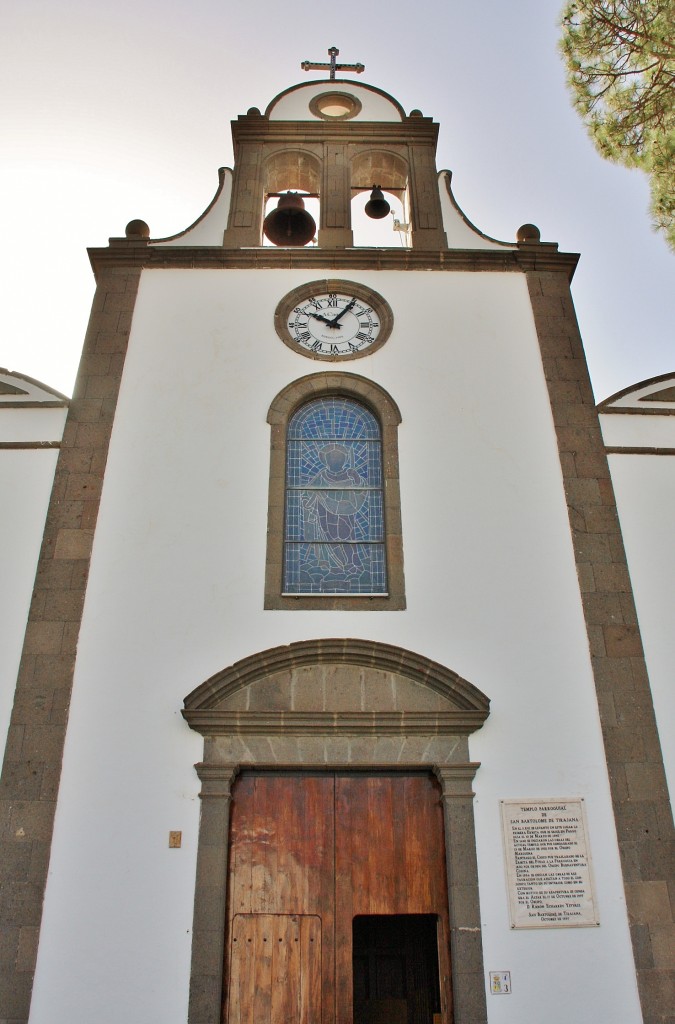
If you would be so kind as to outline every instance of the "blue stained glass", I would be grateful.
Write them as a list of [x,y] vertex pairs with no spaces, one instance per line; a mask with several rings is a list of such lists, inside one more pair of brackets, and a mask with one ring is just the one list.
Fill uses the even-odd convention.
[[363,594],[386,593],[386,573],[384,545],[347,545],[286,543],[284,573],[287,593],[308,594],[342,593],[347,594]]
[[289,492],[286,509],[286,540],[302,540],[307,541],[326,540],[329,536],[339,542],[382,542],[384,538],[384,528],[381,492],[332,490],[327,492],[300,490]]
[[349,440],[359,438],[379,440],[380,436],[379,426],[375,417],[369,410],[346,398],[333,397],[319,399],[303,406],[294,416],[289,426],[288,438],[337,439]]
[[304,405],[290,421],[288,434],[284,574],[284,592],[289,593],[386,593],[386,568],[380,432],[376,418],[364,407],[346,398],[331,397],[318,399]]
[[289,487],[306,487],[319,486],[328,487],[361,486],[381,488],[381,454],[379,441],[290,440],[288,445],[287,466],[287,482]]

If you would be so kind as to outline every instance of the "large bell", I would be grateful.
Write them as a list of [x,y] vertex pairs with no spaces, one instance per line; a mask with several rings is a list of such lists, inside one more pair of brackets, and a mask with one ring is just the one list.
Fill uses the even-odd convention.
[[384,197],[382,190],[379,186],[374,186],[371,193],[369,201],[365,204],[365,212],[368,217],[372,219],[382,219],[388,215],[390,211],[390,205]]
[[315,237],[316,225],[310,213],[306,211],[304,201],[299,193],[288,192],[280,195],[277,207],[266,216],[263,225],[264,235],[274,244],[280,246],[304,246]]

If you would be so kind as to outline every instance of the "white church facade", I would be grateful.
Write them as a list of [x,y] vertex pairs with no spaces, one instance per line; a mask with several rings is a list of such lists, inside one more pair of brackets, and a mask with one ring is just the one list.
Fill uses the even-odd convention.
[[[3,885],[0,1008],[1,1024],[292,1024],[598,1024],[665,1024],[674,1018],[672,793],[674,788],[675,373],[636,385],[595,407],[570,292],[576,260],[525,224],[514,242],[499,242],[476,230],[453,202],[449,172],[435,169],[437,124],[362,81],[335,77],[298,84],[233,122],[235,168],[222,170],[215,200],[195,225],[173,238],[154,240],[142,221],[90,254],[97,288],[73,400],[14,372],[0,371],[0,467],[3,573],[0,720]],[[401,217],[388,243],[360,245],[353,201],[381,190]],[[282,214],[290,190],[305,195],[308,210]]]

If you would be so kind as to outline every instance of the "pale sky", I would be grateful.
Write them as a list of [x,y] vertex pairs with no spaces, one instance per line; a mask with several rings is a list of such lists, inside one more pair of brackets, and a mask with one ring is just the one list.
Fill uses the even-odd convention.
[[420,0],[369,5],[360,0],[293,0],[282,5],[266,0],[194,0],[191,4],[168,0],[1,0],[3,29],[0,44],[0,191],[3,283],[0,363],[71,395],[94,287],[85,247],[106,245],[133,217],[147,220],[154,238],[180,232],[199,216],[216,192],[218,167],[233,164],[229,122],[253,105],[263,109],[277,93],[298,82],[322,76],[300,70],[302,59],[325,60],[329,45],[340,47],[340,61],[367,65],[359,80],[390,92],[408,112],[415,107],[441,123],[437,167],[452,169],[454,195],[467,217],[485,233],[510,242],[523,221],[538,224],[544,241],[557,241],[562,250],[582,253],[572,290],[597,400],[648,377],[675,370],[673,343],[674,256],[649,226],[647,178],[601,159],[571,105],[556,44],[561,3],[556,0]]

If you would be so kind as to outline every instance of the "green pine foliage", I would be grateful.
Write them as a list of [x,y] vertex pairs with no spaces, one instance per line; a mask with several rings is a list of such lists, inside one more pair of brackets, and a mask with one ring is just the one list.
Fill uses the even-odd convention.
[[597,149],[607,158],[645,171],[650,178],[652,220],[655,228],[664,232],[671,248],[675,251],[675,0],[570,0],[563,10],[561,48],[567,67],[568,80],[576,107],[585,121]]

